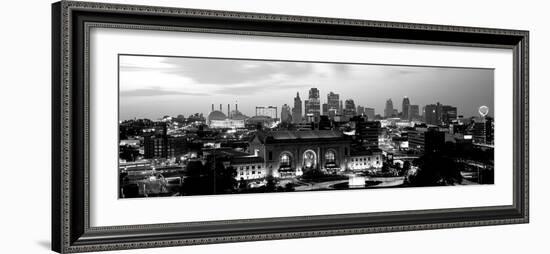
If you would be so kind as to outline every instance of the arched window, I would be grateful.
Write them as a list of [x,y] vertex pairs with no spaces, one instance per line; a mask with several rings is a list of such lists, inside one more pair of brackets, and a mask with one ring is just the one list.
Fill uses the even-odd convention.
[[290,156],[287,154],[285,153],[281,155],[280,160],[280,166],[283,167],[290,167]]
[[303,157],[303,167],[307,169],[314,168],[317,166],[317,158],[315,152],[311,150],[308,150],[304,152]]
[[335,155],[334,151],[330,150],[325,153],[325,159],[327,163],[334,163],[335,161]]

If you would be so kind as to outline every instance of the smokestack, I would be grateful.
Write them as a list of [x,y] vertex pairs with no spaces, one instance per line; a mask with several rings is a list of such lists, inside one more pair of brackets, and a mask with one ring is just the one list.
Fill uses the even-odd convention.
[[230,104],[227,104],[227,115],[229,118],[230,114]]
[[238,112],[238,104],[235,104],[235,111]]
[[220,104],[219,107],[219,111],[223,112],[222,109],[222,104]]
[[210,111],[214,111],[214,104],[212,104],[212,110]]

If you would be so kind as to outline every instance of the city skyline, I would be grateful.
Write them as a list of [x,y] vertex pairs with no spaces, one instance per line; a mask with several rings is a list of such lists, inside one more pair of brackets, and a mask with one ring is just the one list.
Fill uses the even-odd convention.
[[[357,107],[374,108],[376,113],[384,116],[385,102],[390,98],[394,103],[394,108],[401,112],[401,102],[405,96],[409,98],[411,105],[418,105],[421,109],[426,105],[440,103],[457,107],[458,114],[466,117],[477,116],[479,106],[484,105],[490,108],[489,116],[494,114],[494,105],[493,69],[481,69],[353,64],[297,62],[171,57],[120,55],[119,75],[120,103],[119,108],[120,120],[139,118],[157,119],[165,115],[176,116],[180,114],[187,116],[196,113],[201,113],[206,116],[210,112],[212,104],[223,105],[231,104],[232,110],[235,104],[239,104],[239,111],[248,116],[254,116],[256,106],[275,106],[280,110],[284,104],[292,105],[297,92],[304,102],[308,97],[308,93],[311,88],[318,88],[321,105],[327,102],[327,95],[331,92],[338,94],[341,101],[352,99]],[[212,69],[218,72],[213,74]]]

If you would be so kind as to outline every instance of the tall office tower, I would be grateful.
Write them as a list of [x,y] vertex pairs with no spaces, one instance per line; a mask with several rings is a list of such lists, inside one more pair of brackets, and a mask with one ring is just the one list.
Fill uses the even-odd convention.
[[331,111],[332,111],[337,114],[339,114],[341,113],[340,108],[340,103],[339,94],[333,93],[334,92],[329,92],[327,95],[327,105],[329,113]]
[[446,125],[450,124],[453,120],[457,120],[457,108],[449,105],[443,105],[441,109],[441,119],[442,123],[446,124]]
[[285,104],[281,107],[281,122],[286,123],[290,123],[292,120],[291,110],[289,105]]
[[355,117],[351,119],[355,124],[355,135],[358,141],[364,148],[369,149],[378,149],[379,143],[378,144],[379,136],[381,133],[381,123],[378,121],[369,121],[363,117]]
[[482,116],[481,119],[475,121],[470,128],[471,128],[470,133],[472,133],[473,134],[473,138],[475,143],[487,144],[493,144],[494,142],[494,123],[493,118],[492,118],[488,116]]
[[417,105],[409,105],[408,112],[408,116],[407,120],[411,121],[413,120],[417,120],[419,117],[419,106]]
[[439,102],[436,104],[430,104],[425,106],[424,111],[424,120],[426,124],[436,125],[440,125],[442,123],[441,118],[442,106]]
[[356,109],[355,104],[353,100],[354,99],[348,99],[345,101],[345,105],[343,114],[345,118],[350,119],[354,116],[356,115]]
[[359,115],[365,115],[365,107],[358,105],[357,108],[356,114]]
[[384,113],[384,117],[388,118],[392,116],[394,112],[393,105],[393,103],[391,99],[389,99],[386,101]]
[[316,88],[311,88],[309,91],[309,96],[308,100],[305,101],[305,113],[309,122],[313,121],[314,122],[318,122],[320,118],[319,118],[321,114],[321,108],[319,94],[319,90]]
[[320,115],[324,115],[328,116],[329,108],[328,110],[328,105],[327,103],[323,103],[322,106],[322,114]]
[[402,104],[402,119],[409,119],[409,109],[410,103],[409,98],[405,96],[403,99]]
[[294,106],[292,110],[292,122],[295,123],[301,123],[303,115],[302,114],[302,99],[301,101],[298,91],[294,100]]
[[366,115],[368,119],[372,121],[375,117],[375,109],[373,108],[365,108],[365,115]]

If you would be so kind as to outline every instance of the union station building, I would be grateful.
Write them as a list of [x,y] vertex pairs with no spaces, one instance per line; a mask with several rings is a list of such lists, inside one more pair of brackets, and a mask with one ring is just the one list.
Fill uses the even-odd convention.
[[[340,171],[348,169],[353,170],[359,170],[372,168],[373,164],[367,164],[363,167],[349,167],[353,156],[351,149],[352,139],[339,131],[325,130],[315,130],[311,131],[285,131],[257,132],[251,140],[249,144],[248,152],[264,158],[265,168],[267,172],[275,177],[282,178],[299,176],[308,171],[315,169],[330,173],[334,173]],[[373,157],[371,161],[376,161],[381,158],[381,154],[370,152],[367,157]]]

